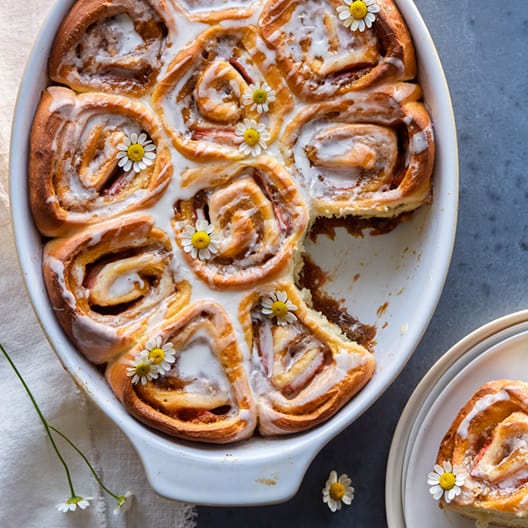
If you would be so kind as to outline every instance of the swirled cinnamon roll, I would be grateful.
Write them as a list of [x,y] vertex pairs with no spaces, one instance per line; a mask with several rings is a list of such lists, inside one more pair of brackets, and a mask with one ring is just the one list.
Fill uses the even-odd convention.
[[77,95],[69,89],[61,87],[50,87],[44,93],[33,122],[29,166],[29,191],[31,208],[36,225],[43,234],[50,236],[62,235],[77,228],[152,204],[168,184],[173,170],[169,148],[151,112],[142,104],[121,96],[92,93]]
[[43,275],[53,309],[61,325],[77,348],[92,362],[101,363],[108,361],[132,346],[153,317],[170,317],[189,302],[191,287],[186,281],[177,282],[173,277],[170,242],[166,234],[154,227],[150,215],[132,215],[104,222],[79,232],[69,237],[57,238],[45,244],[43,258]]
[[447,502],[444,497],[439,500],[441,507],[478,520],[478,526],[484,528],[491,524],[503,527],[528,527],[528,383],[502,379],[489,382],[478,389],[457,415],[441,443],[436,463],[442,465],[445,461],[450,462],[455,472],[464,479],[459,494]]
[[304,186],[312,198],[313,211],[316,215],[325,217],[353,215],[365,217],[391,217],[403,212],[414,210],[430,198],[435,149],[432,125],[429,115],[420,99],[421,91],[418,85],[407,83],[384,86],[369,92],[353,92],[341,98],[304,107],[288,125],[281,140],[281,149],[288,167]]
[[[203,280],[215,287],[248,286],[281,273],[291,262],[294,250],[300,247],[308,221],[308,211],[293,182],[286,171],[276,159],[261,155],[257,159],[228,163],[209,164],[204,168],[190,169],[182,175],[181,185],[183,189],[197,189],[193,197],[175,203],[174,227],[178,242],[195,273]],[[199,234],[209,243],[202,248],[208,252],[201,253]]]
[[264,39],[275,51],[277,61],[290,86],[297,96],[306,101],[326,100],[349,91],[368,88],[377,84],[413,79],[416,72],[415,56],[411,38],[404,21],[392,0],[377,0],[379,10],[371,27],[360,31],[352,31],[339,16],[339,8],[344,3],[339,0],[271,0],[265,5],[258,23],[259,31]]
[[[202,160],[228,159],[235,160],[244,158],[250,151],[257,155],[275,140],[281,125],[283,115],[288,112],[292,105],[290,93],[275,66],[266,62],[266,56],[258,49],[256,29],[252,26],[228,28],[214,26],[205,31],[177,55],[169,67],[167,75],[158,84],[152,98],[153,104],[161,118],[166,129],[172,136],[175,147],[187,158]],[[244,150],[245,146],[258,148],[257,152],[250,148]],[[244,132],[250,128],[249,136]]]
[[370,380],[375,368],[375,360],[370,352],[363,347],[346,339],[339,329],[307,305],[296,288],[288,282],[280,282],[252,292],[242,303],[240,309],[240,318],[252,356],[250,380],[254,391],[258,410],[259,430],[262,435],[272,435],[298,432],[311,428],[332,416]]
[[64,20],[57,33],[49,59],[49,75],[53,81],[64,84],[78,91],[94,90],[140,96],[144,94],[152,87],[161,66],[161,57],[166,47],[172,22],[164,0],[78,0]]
[[[219,305],[213,302],[203,301],[193,304],[155,329],[127,355],[107,366],[106,377],[116,394],[131,413],[143,422],[164,432],[185,439],[219,443],[231,442],[249,437],[255,428],[256,416],[252,396],[242,364],[242,358],[236,335],[227,315]],[[151,375],[137,368],[139,354],[149,349],[148,340],[155,336],[159,341],[155,346],[168,345],[174,352],[174,362],[162,370],[156,371]],[[144,380],[134,378],[143,374]]]

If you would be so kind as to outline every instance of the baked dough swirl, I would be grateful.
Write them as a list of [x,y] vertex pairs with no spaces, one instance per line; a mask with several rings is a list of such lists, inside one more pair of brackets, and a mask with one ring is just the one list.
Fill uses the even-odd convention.
[[255,0],[215,0],[215,3],[208,0],[174,0],[175,3],[179,4],[186,15],[190,20],[205,23],[211,24],[219,22],[224,19],[238,19],[250,17],[254,9]]
[[448,460],[465,479],[460,493],[448,504],[442,497],[440,506],[478,520],[483,528],[490,524],[506,527],[528,527],[528,471],[526,462],[528,451],[528,384],[520,381],[502,379],[492,381],[480,387],[458,413],[440,445],[437,460],[438,465]]
[[166,47],[170,28],[172,24],[164,0],[79,0],[75,4],[59,28],[49,59],[49,75],[53,81],[67,85],[77,91],[97,90],[139,96],[143,95],[152,87],[161,66],[161,57]]
[[[265,126],[270,135],[269,144],[275,140],[281,126],[283,115],[288,112],[292,104],[290,93],[275,66],[266,62],[266,56],[257,47],[257,33],[254,26],[228,28],[218,25],[206,30],[176,56],[169,66],[167,75],[158,83],[152,98],[153,105],[160,116],[165,127],[172,136],[175,147],[185,156],[191,159],[206,160],[224,159],[237,160],[245,157],[238,147],[240,142],[236,134],[236,125],[247,119],[257,120]],[[275,100],[269,104],[269,111],[262,115],[242,102],[244,94],[251,85],[265,82],[276,94]]]
[[301,243],[308,223],[308,211],[292,179],[276,159],[266,156],[253,159],[229,163],[208,164],[206,168],[190,169],[183,174],[181,184],[183,189],[198,186],[199,190],[190,199],[177,202],[175,206],[174,227],[178,242],[182,246],[186,226],[194,226],[196,219],[203,218],[211,223],[220,241],[216,253],[208,260],[195,259],[188,253],[183,253],[190,266],[201,279],[214,287],[251,286],[280,272],[292,262],[293,253]]
[[[359,344],[349,341],[337,327],[307,305],[296,288],[290,283],[282,281],[255,291],[245,298],[240,307],[240,320],[243,326],[247,343],[252,355],[250,379],[256,400],[260,433],[265,436],[299,432],[310,428],[324,421],[334,414],[369,381],[375,369],[375,360],[370,352]],[[263,299],[272,292],[282,292],[295,307],[291,321],[283,325],[263,312]]]
[[337,99],[304,107],[287,126],[281,141],[281,148],[287,166],[305,187],[310,196],[315,214],[328,217],[334,216],[389,217],[415,209],[430,198],[431,184],[435,150],[432,124],[423,103],[419,102],[421,91],[417,85],[409,83],[397,83],[366,92],[354,92]]
[[151,318],[170,317],[190,301],[191,285],[184,280],[177,282],[173,277],[170,242],[166,234],[154,227],[152,219],[149,215],[134,215],[104,222],[67,237],[55,239],[45,244],[43,258],[43,275],[53,309],[63,328],[77,348],[93,363],[104,363],[133,346],[145,331]]
[[176,362],[164,377],[149,381],[145,384],[133,385],[126,371],[127,361],[145,348],[147,338],[129,353],[107,367],[106,378],[120,399],[130,412],[140,420],[167,433],[185,439],[221,443],[231,442],[249,437],[253,433],[256,422],[255,408],[242,362],[242,356],[237,342],[237,338],[229,318],[220,305],[206,300],[189,305],[186,309],[163,323],[161,327],[152,330],[152,335],[161,338],[162,343],[171,343],[177,351]]
[[291,88],[299,98],[308,101],[327,100],[352,90],[369,88],[377,84],[412,79],[416,73],[414,50],[409,32],[398,10],[392,0],[379,1],[380,10],[372,27],[362,32],[349,30],[338,17],[337,7],[344,4],[339,0],[273,0],[266,3],[258,23],[259,31],[263,38],[276,52],[276,59]]
[[[44,92],[34,120],[31,132],[32,145],[29,162],[29,183],[30,203],[34,219],[40,231],[47,236],[62,235],[77,228],[152,204],[169,183],[173,170],[168,144],[148,108],[139,102],[120,96],[95,93],[77,94],[69,89],[61,87],[50,87]],[[156,158],[151,165],[138,172],[125,170],[118,165],[119,144],[133,133],[146,133],[156,147]]]

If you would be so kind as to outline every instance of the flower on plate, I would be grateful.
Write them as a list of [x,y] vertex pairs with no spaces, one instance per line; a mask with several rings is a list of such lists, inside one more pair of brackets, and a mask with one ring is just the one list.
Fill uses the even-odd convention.
[[218,239],[214,232],[214,226],[203,219],[198,219],[194,228],[188,224],[183,231],[182,240],[183,249],[186,253],[190,253],[193,258],[198,258],[201,260],[209,260],[218,250]]
[[131,365],[127,369],[127,376],[132,377],[132,383],[136,384],[139,382],[144,385],[149,381],[158,377],[159,373],[158,369],[152,360],[150,359],[147,351],[143,350],[135,356],[134,360],[128,360],[126,364]]
[[463,476],[457,473],[456,469],[454,469],[449,461],[444,461],[442,465],[436,464],[434,467],[434,472],[429,473],[427,477],[427,482],[430,487],[430,492],[435,500],[439,500],[443,495],[446,502],[450,503],[455,497],[461,493],[461,486],[463,486],[465,480]]
[[244,105],[249,106],[251,110],[257,110],[258,113],[269,112],[269,103],[275,101],[276,95],[275,91],[264,81],[256,84],[250,84],[245,92],[244,92],[242,100]]
[[78,508],[85,509],[89,507],[90,503],[89,501],[93,500],[93,497],[87,497],[83,498],[83,497],[74,495],[65,501],[56,505],[57,509],[62,512],[74,511]]
[[354,498],[354,489],[351,485],[351,480],[345,473],[338,477],[337,472],[332,470],[329,475],[328,479],[322,491],[323,497],[323,502],[328,504],[328,506],[332,512],[339,511],[342,506],[343,503],[349,506]]
[[367,28],[371,28],[376,17],[375,13],[379,12],[380,8],[377,4],[375,0],[343,0],[344,5],[337,8],[338,16],[343,22],[345,27],[350,28],[351,32],[358,30],[362,32]]
[[125,137],[122,142],[117,147],[119,151],[117,155],[118,160],[118,166],[123,168],[126,173],[132,169],[137,173],[151,165],[156,157],[156,148],[152,141],[147,139],[147,135],[144,133],[138,134],[133,132],[129,137]]
[[175,362],[175,350],[172,343],[169,342],[162,345],[162,341],[160,336],[158,336],[153,339],[148,341],[146,345],[146,352],[149,359],[157,370],[159,374],[163,374],[164,371],[167,372],[171,369],[171,364]]
[[295,316],[292,312],[297,311],[297,306],[289,300],[285,291],[278,291],[270,294],[263,299],[261,304],[262,306],[262,313],[271,318],[275,317],[278,325],[285,325],[295,321]]
[[133,495],[131,491],[127,491],[124,495],[118,496],[116,500],[116,507],[113,511],[114,516],[115,515],[119,515],[119,514],[124,512],[130,505],[133,497]]
[[242,123],[236,124],[235,133],[239,138],[239,148],[243,154],[248,155],[258,156],[261,152],[267,148],[266,141],[270,140],[270,135],[265,126],[265,125],[257,123],[255,120],[246,118]]

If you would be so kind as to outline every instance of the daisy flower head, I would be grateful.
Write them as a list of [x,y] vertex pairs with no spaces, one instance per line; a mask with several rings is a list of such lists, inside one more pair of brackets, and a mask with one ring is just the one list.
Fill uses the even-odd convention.
[[289,300],[286,292],[282,291],[277,291],[270,294],[263,299],[261,304],[262,306],[262,313],[271,318],[276,318],[276,323],[283,326],[289,323],[295,322],[296,317],[292,312],[297,311],[297,306]]
[[129,507],[134,496],[131,491],[127,491],[124,495],[117,497],[116,502],[116,507],[113,511],[113,515],[118,515],[122,513]]
[[238,123],[235,129],[235,134],[240,137],[238,139],[240,144],[239,147],[243,154],[248,155],[258,156],[261,152],[267,148],[266,141],[270,140],[270,135],[264,124],[258,124],[255,120],[246,118],[242,123]]
[[186,253],[190,253],[193,258],[198,258],[201,260],[207,260],[217,253],[219,240],[217,236],[214,232],[214,226],[203,219],[198,219],[194,228],[188,224],[183,231],[182,240],[183,249]]
[[69,511],[74,511],[78,508],[85,509],[89,507],[90,503],[93,499],[93,497],[86,497],[84,498],[80,496],[73,496],[65,501],[56,505],[58,510],[65,513]]
[[440,500],[443,495],[445,500],[448,504],[457,496],[461,493],[461,486],[463,486],[465,479],[462,475],[458,474],[449,461],[444,461],[442,465],[436,464],[434,467],[434,472],[429,473],[427,477],[427,482],[430,487],[429,490],[435,500]]
[[376,18],[375,13],[379,12],[380,8],[376,1],[377,0],[343,0],[344,5],[338,7],[337,10],[339,19],[343,21],[345,27],[350,28],[351,31],[358,31],[362,32],[367,28],[371,28]]
[[276,92],[264,81],[261,82],[256,84],[250,84],[247,90],[243,93],[242,101],[245,106],[249,106],[250,110],[255,110],[259,113],[269,112],[269,104],[276,100]]
[[153,364],[160,374],[170,371],[171,367],[171,364],[175,362],[175,350],[172,343],[169,342],[162,345],[162,341],[160,336],[158,336],[153,339],[148,341],[146,344],[146,351],[148,358]]
[[127,376],[132,377],[132,384],[140,383],[144,386],[149,381],[158,378],[159,372],[154,362],[150,359],[147,351],[143,350],[135,356],[134,360],[127,361],[128,366],[127,369]]
[[333,512],[341,510],[342,504],[350,505],[354,497],[355,490],[351,485],[351,479],[345,474],[338,476],[336,471],[332,470],[329,475],[328,479],[322,491],[323,497],[323,502],[328,504],[329,509]]
[[148,139],[145,133],[138,134],[133,132],[129,137],[125,136],[123,140],[117,147],[119,152],[117,153],[118,165],[126,172],[132,170],[137,173],[153,164],[156,154],[156,147],[150,139]]

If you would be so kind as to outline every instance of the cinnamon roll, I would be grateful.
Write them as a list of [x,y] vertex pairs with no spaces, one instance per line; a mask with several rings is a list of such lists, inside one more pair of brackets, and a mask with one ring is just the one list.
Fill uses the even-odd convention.
[[154,227],[150,215],[134,215],[103,222],[68,237],[54,239],[45,245],[43,257],[43,275],[53,309],[61,325],[74,344],[91,362],[100,363],[108,361],[131,347],[148,325],[150,319],[170,317],[188,303],[192,286],[186,281],[176,281],[173,275],[170,242],[166,234]]
[[[154,203],[170,181],[173,169],[169,149],[152,113],[142,104],[121,96],[90,93],[78,95],[64,87],[50,87],[44,92],[31,129],[31,148],[29,160],[29,189],[31,210],[38,229],[47,236],[61,235],[78,228]],[[134,138],[140,155],[134,162],[126,156],[135,156],[123,150],[131,146],[130,138]]]
[[375,368],[375,360],[368,350],[356,343],[348,340],[337,327],[307,305],[296,288],[288,282],[282,281],[255,291],[246,297],[240,308],[240,320],[243,326],[248,346],[252,353],[250,378],[256,401],[260,433],[265,436],[297,432],[311,428],[332,416],[370,380]]
[[[186,259],[198,277],[214,287],[251,286],[264,279],[272,277],[283,271],[291,263],[294,251],[300,248],[308,221],[308,211],[292,179],[276,159],[261,155],[257,159],[228,163],[209,164],[204,168],[189,169],[182,175],[181,184],[183,189],[198,189],[190,199],[178,201],[175,205],[174,227],[178,242]],[[189,238],[200,232],[198,222],[205,222],[213,239],[209,247],[214,252],[204,256],[190,250]]]
[[[168,73],[158,84],[152,98],[153,105],[159,114],[166,129],[172,136],[175,147],[186,157],[203,161],[221,159],[235,160],[244,158],[246,154],[239,146],[244,142],[244,129],[252,128],[266,140],[260,142],[259,152],[275,140],[282,123],[282,118],[292,106],[291,97],[275,66],[266,62],[266,55],[258,48],[256,29],[252,26],[225,28],[221,26],[214,26],[205,31],[177,55],[168,69]],[[252,138],[245,138],[253,145]]]
[[299,98],[308,101],[326,100],[349,91],[368,88],[378,84],[412,79],[416,73],[416,62],[411,38],[405,23],[392,0],[377,2],[379,8],[372,26],[360,31],[351,31],[339,16],[339,7],[345,5],[339,0],[270,0],[265,5],[258,23],[258,29],[266,43],[275,50],[277,61],[291,88]]
[[64,84],[78,91],[92,90],[140,96],[145,94],[153,85],[161,66],[161,58],[166,47],[172,22],[164,0],[78,0],[65,18],[58,31],[49,58],[49,76],[53,81]]
[[407,82],[382,87],[368,92],[354,92],[328,102],[305,106],[288,125],[281,140],[281,148],[287,166],[299,180],[312,198],[313,212],[319,216],[334,216],[389,217],[415,209],[430,198],[435,149],[432,125],[429,115],[420,99],[421,93],[419,86]]
[[[125,356],[107,366],[106,378],[121,401],[136,418],[164,432],[185,439],[221,443],[231,442],[249,437],[255,428],[256,418],[254,404],[242,363],[242,356],[237,343],[237,337],[227,315],[219,305],[213,302],[203,301],[193,304],[155,329]],[[157,336],[160,344],[170,344],[175,351],[175,361],[167,370],[142,383],[135,383],[130,371],[131,360],[144,350],[148,339]]]
[[480,387],[458,413],[441,443],[437,459],[439,465],[450,462],[455,471],[463,480],[459,493],[448,502],[443,496],[440,500],[441,507],[477,520],[483,528],[491,524],[504,527],[528,527],[528,473],[527,469],[528,437],[528,384],[520,381],[502,379],[492,381]]

